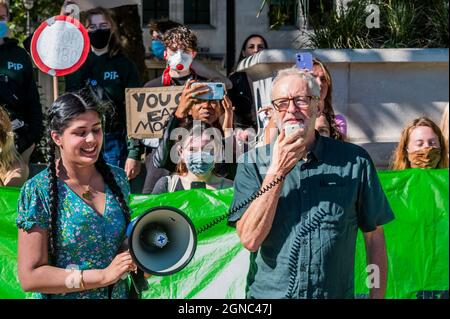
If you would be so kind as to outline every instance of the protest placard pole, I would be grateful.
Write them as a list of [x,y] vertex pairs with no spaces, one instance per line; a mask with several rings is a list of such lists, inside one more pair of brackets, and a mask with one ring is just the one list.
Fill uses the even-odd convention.
[[53,101],[54,101],[58,98],[59,94],[58,85],[58,78],[57,76],[53,76]]

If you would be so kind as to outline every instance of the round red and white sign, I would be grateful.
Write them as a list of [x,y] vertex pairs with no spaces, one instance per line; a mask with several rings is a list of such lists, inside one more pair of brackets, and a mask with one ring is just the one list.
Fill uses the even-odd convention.
[[72,17],[63,15],[50,18],[42,23],[35,32],[31,44],[31,54],[34,61],[40,70],[52,76],[63,76],[75,72],[86,60],[90,50],[90,43],[87,31],[81,23]]

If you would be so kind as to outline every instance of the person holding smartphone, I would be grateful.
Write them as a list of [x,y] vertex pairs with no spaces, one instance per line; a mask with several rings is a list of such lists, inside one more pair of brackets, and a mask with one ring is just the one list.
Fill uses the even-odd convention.
[[218,140],[211,140],[211,136],[206,131],[213,128],[208,122],[195,121],[182,126],[186,131],[187,135],[179,139],[177,149],[179,160],[177,164],[175,173],[170,176],[160,178],[153,189],[152,194],[158,194],[192,189],[196,188],[217,189],[222,189],[232,187],[233,182],[223,177],[220,172],[220,165],[216,164],[217,155],[220,153],[221,145]]
[[[234,136],[231,129],[233,128],[233,106],[228,96],[224,95],[220,97],[217,93],[210,93],[211,87],[205,82],[201,83],[194,80],[189,80],[186,84],[181,96],[179,104],[176,111],[170,118],[164,132],[163,138],[159,139],[159,144],[153,158],[153,165],[159,168],[163,168],[171,172],[175,172],[177,168],[177,162],[171,158],[175,141],[171,139],[172,133],[175,129],[186,126],[193,122],[202,122],[216,128],[224,144],[230,143]],[[223,176],[233,179],[235,174],[236,166],[234,163],[218,163],[217,172]],[[145,191],[147,185],[144,188]]]
[[[197,54],[197,45],[198,41],[196,35],[188,27],[181,25],[177,25],[165,32],[161,39],[164,49],[161,55],[166,61],[167,65],[163,75],[146,83],[143,87],[182,86],[188,81],[192,79],[203,81],[208,80],[197,74],[192,68],[192,64]],[[145,161],[146,175],[142,193],[147,194],[151,193],[156,183],[161,177],[169,175],[170,171],[161,166],[155,166],[153,159],[158,148],[161,140],[156,138],[150,138],[146,139],[131,139],[128,145],[129,152],[128,165],[124,169],[130,172],[130,178],[133,178],[139,174],[141,165],[140,159],[145,152]],[[178,126],[177,119],[172,115],[167,123],[167,127]]]

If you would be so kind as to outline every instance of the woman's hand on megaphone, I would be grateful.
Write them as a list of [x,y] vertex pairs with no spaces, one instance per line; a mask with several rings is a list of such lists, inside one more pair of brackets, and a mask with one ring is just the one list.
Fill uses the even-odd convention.
[[137,265],[133,261],[129,251],[127,251],[117,255],[108,267],[102,270],[103,279],[102,283],[106,286],[113,284],[119,281],[124,274],[128,272],[137,270]]

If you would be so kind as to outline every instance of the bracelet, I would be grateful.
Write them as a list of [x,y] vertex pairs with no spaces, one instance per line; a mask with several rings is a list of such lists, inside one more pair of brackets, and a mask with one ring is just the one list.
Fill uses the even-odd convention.
[[80,275],[80,285],[82,289],[82,290],[86,290],[84,285],[83,276],[83,270],[81,270]]

